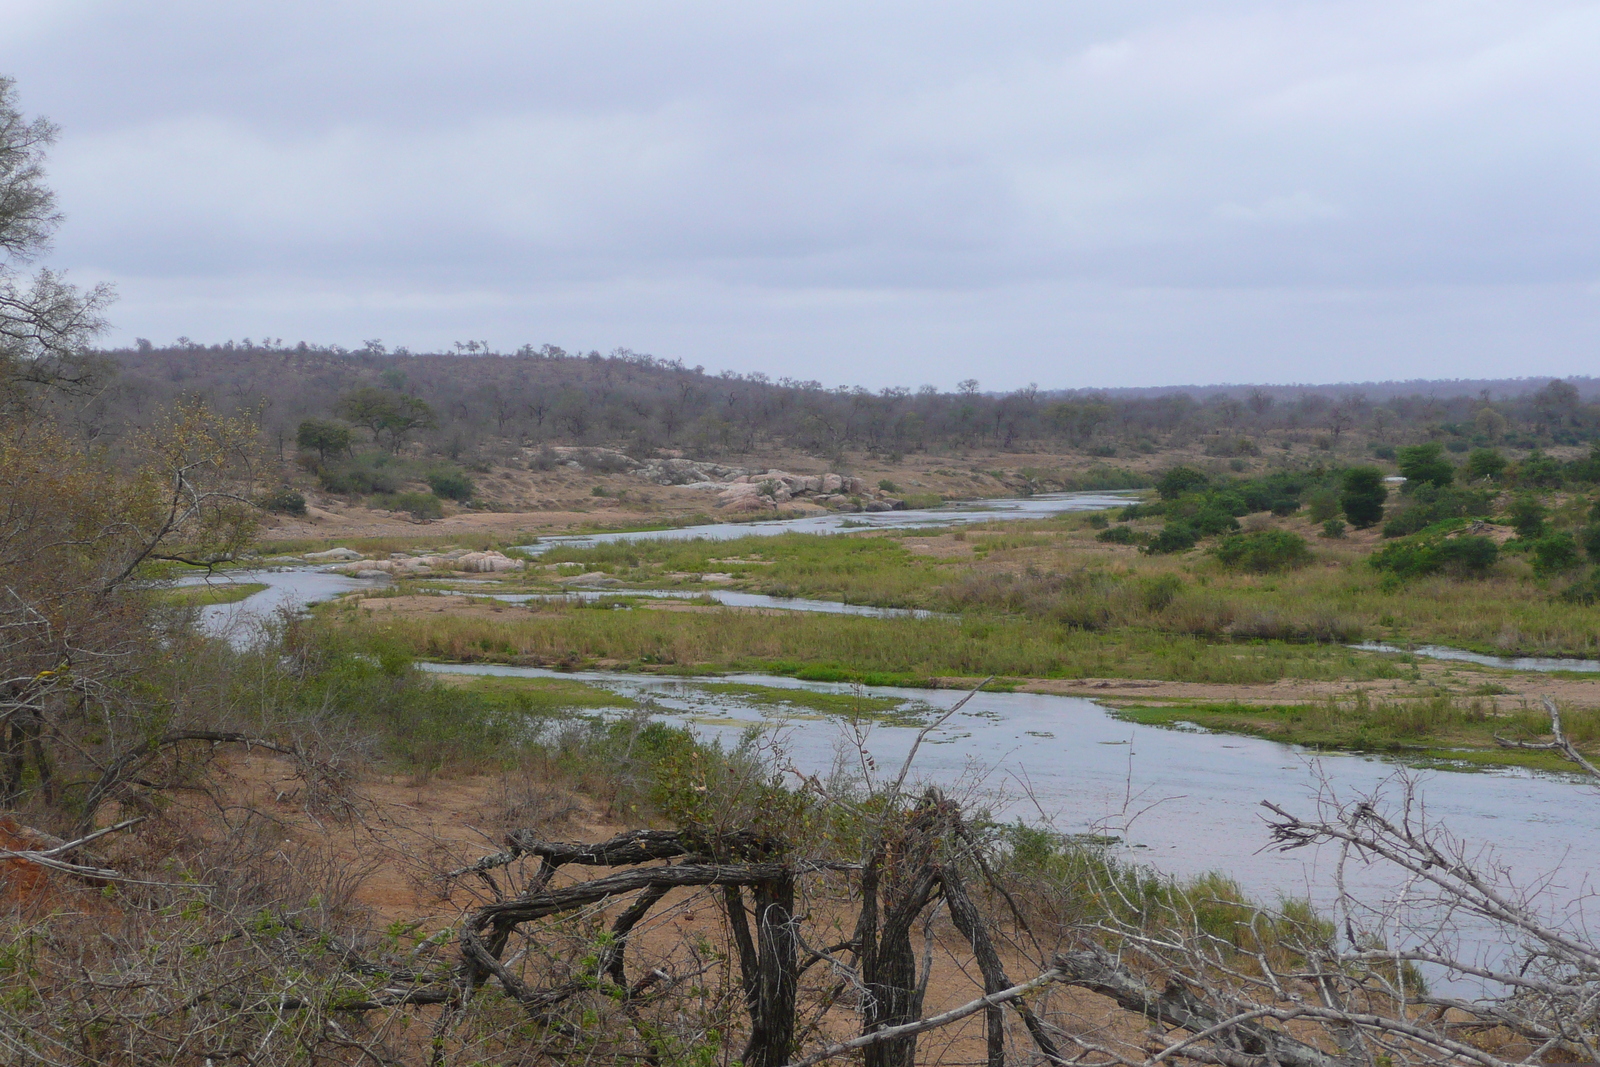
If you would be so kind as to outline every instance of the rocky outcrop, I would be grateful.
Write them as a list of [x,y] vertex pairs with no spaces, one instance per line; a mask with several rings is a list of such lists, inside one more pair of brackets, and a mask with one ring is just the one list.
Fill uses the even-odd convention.
[[524,561],[512,559],[497,551],[476,552],[463,549],[443,554],[410,555],[403,553],[394,553],[386,560],[368,560],[357,558],[361,561],[340,569],[357,577],[372,577],[376,575],[396,576],[446,571],[473,573],[496,573],[524,569]]
[[[844,511],[902,509],[903,503],[881,495],[863,479],[833,472],[817,475],[801,475],[777,469],[759,471],[673,457],[636,460],[617,450],[597,447],[546,446],[536,452],[543,462],[575,469],[628,474],[655,484],[717,493],[716,507],[735,513],[761,513],[792,502],[805,502]],[[866,507],[881,502],[888,507]]]

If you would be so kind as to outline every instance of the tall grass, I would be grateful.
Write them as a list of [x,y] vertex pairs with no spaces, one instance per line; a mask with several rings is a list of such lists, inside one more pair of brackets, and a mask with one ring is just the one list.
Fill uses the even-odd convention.
[[611,666],[772,670],[794,671],[801,664],[842,669],[845,677],[876,673],[921,677],[1156,677],[1184,681],[1227,683],[1271,682],[1286,677],[1319,679],[1399,677],[1403,667],[1341,648],[1272,641],[1220,644],[1195,637],[1132,629],[1098,633],[1024,618],[878,619],[810,613],[763,615],[735,611],[605,610],[550,603],[528,612],[509,610],[490,619],[431,613],[419,616],[368,615],[352,606],[324,610],[356,638],[375,647],[397,647],[417,657],[575,667],[600,663]]

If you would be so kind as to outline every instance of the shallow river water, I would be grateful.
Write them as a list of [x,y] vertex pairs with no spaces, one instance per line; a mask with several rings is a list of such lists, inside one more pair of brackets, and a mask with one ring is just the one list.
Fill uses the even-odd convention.
[[[1302,895],[1325,907],[1331,902],[1333,851],[1272,851],[1260,804],[1268,799],[1302,816],[1315,814],[1319,795],[1352,798],[1381,788],[1397,794],[1401,775],[1415,779],[1429,817],[1476,845],[1490,845],[1523,885],[1544,878],[1551,905],[1563,913],[1582,909],[1600,842],[1600,797],[1572,777],[1512,770],[1486,772],[1418,771],[1372,756],[1318,753],[1266,740],[1126,723],[1089,699],[1026,693],[980,693],[921,746],[912,774],[1003,818],[1046,824],[1061,832],[1116,836],[1118,854],[1176,876],[1223,871],[1259,901]],[[425,664],[434,673],[578,679],[647,703],[658,717],[688,725],[700,736],[734,746],[751,726],[763,727],[788,764],[805,774],[827,775],[838,759],[860,770],[853,728],[844,717],[798,713],[717,683],[890,697],[942,711],[962,694],[813,682],[755,674],[695,681],[600,672],[572,673],[494,665]],[[920,727],[879,722],[866,728],[864,743],[880,773],[893,780]],[[1399,883],[1386,869],[1354,865],[1344,872],[1348,886],[1372,900],[1396,891]],[[1469,943],[1486,936],[1468,924],[1461,931]],[[1474,983],[1432,978],[1464,990]]]

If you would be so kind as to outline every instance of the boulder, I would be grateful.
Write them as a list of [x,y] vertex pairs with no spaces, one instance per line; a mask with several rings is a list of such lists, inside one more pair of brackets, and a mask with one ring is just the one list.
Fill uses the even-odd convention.
[[882,502],[889,505],[890,510],[895,510],[897,511],[906,510],[906,505],[904,500],[887,496],[880,498]]
[[371,580],[386,579],[390,576],[388,571],[368,568],[366,569],[357,570],[354,575],[357,579]]
[[522,561],[512,559],[497,551],[469,552],[454,560],[455,569],[473,573],[495,573],[517,569],[524,565]]
[[836,495],[844,490],[844,481],[841,475],[834,473],[828,473],[820,476],[820,492]]
[[325,551],[305,554],[304,559],[313,562],[333,562],[359,560],[363,558],[362,554],[346,547],[339,547]]
[[875,513],[886,512],[893,510],[892,506],[887,502],[880,500],[873,500],[864,504],[862,511]]

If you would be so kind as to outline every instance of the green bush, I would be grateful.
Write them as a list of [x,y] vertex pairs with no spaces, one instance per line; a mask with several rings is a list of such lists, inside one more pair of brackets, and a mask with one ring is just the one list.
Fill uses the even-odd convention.
[[269,512],[302,516],[307,513],[307,502],[302,494],[288,486],[284,486],[263,495],[258,505]]
[[1270,573],[1303,566],[1311,561],[1312,557],[1305,539],[1293,532],[1273,529],[1231,535],[1222,539],[1212,551],[1224,566],[1259,573]]
[[1561,593],[1561,599],[1570,603],[1585,605],[1593,605],[1600,601],[1600,566],[1593,568],[1588,576],[1574,583]]
[[1164,500],[1173,500],[1199,489],[1209,486],[1209,476],[1198,470],[1184,465],[1168,469],[1157,481],[1156,488],[1158,495]]
[[1328,518],[1322,525],[1321,537],[1331,539],[1341,539],[1345,537],[1346,529],[1346,524],[1343,520],[1336,518]]
[[1199,541],[1199,534],[1188,524],[1180,521],[1167,523],[1162,529],[1142,550],[1148,554],[1168,554],[1184,551],[1193,547]]
[[1453,483],[1454,469],[1450,462],[1443,457],[1442,447],[1437,443],[1430,443],[1400,448],[1397,453],[1397,460],[1400,472],[1407,480],[1402,489],[1404,493],[1411,494],[1424,485],[1443,487]]
[[410,470],[405,462],[385,453],[364,453],[339,465],[324,465],[317,470],[320,484],[325,491],[348,495],[388,494],[398,492],[403,482],[410,478]]
[[1508,511],[1508,520],[1520,539],[1534,541],[1544,536],[1546,529],[1545,522],[1548,510],[1531,494],[1521,493],[1513,502]]
[[424,479],[437,497],[463,502],[471,499],[475,491],[474,483],[462,470],[451,468],[437,468],[425,474]]
[[1464,577],[1482,576],[1498,560],[1498,548],[1490,538],[1475,536],[1447,536],[1442,532],[1414,536],[1390,544],[1369,558],[1369,564],[1375,569],[1386,572],[1401,580],[1442,572],[1448,572]]
[[1356,467],[1344,472],[1341,506],[1347,519],[1358,529],[1366,529],[1382,521],[1384,504],[1388,495],[1381,470],[1374,467]]
[[1475,449],[1468,457],[1465,466],[1466,473],[1473,479],[1493,480],[1498,478],[1504,471],[1508,463],[1498,451],[1488,448]]
[[1531,543],[1534,573],[1540,577],[1547,577],[1575,569],[1580,561],[1576,542],[1570,533],[1563,532],[1549,534]]
[[1129,545],[1140,543],[1148,538],[1127,526],[1115,526],[1101,531],[1096,534],[1096,541],[1104,543]]
[[441,518],[443,514],[442,504],[438,497],[431,493],[415,492],[385,494],[374,497],[374,503],[387,510],[409,514],[416,521]]
[[1383,444],[1373,443],[1369,447],[1375,458],[1392,461],[1396,459],[1396,449],[1392,446]]
[[1489,513],[1495,494],[1492,490],[1480,491],[1443,487],[1428,484],[1422,486],[1413,494],[1411,506],[1383,526],[1383,537],[1388,538],[1407,536],[1448,519],[1485,516]]
[[1510,474],[1512,482],[1520,487],[1537,488],[1558,488],[1563,484],[1564,478],[1561,463],[1538,449],[1534,449],[1521,461],[1511,468]]
[[1338,492],[1330,487],[1322,487],[1306,495],[1306,503],[1310,520],[1315,523],[1324,523],[1338,518],[1341,511]]
[[1585,554],[1591,562],[1600,563],[1600,523],[1586,527],[1582,532],[1580,538]]

